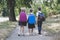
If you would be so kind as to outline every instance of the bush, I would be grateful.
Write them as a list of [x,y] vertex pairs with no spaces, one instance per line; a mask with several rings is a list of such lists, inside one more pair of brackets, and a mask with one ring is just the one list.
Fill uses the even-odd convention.
[[57,10],[60,10],[60,3],[57,7]]
[[43,4],[42,6],[42,11],[45,15],[46,18],[47,16],[47,11],[45,6]]
[[18,16],[19,15],[19,11],[16,7],[15,9],[15,16]]
[[4,17],[9,15],[8,10],[9,9],[3,8],[2,12],[3,10],[2,16],[4,16]]
[[60,14],[60,10],[56,13]]

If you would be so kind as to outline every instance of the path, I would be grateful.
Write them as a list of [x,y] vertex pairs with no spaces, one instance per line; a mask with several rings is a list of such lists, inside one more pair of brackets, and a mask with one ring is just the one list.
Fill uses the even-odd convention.
[[0,17],[0,22],[4,22],[9,20],[8,17]]
[[51,40],[52,37],[48,36],[45,36],[44,32],[42,32],[42,35],[38,35],[37,32],[37,28],[34,29],[34,35],[30,36],[28,34],[28,29],[29,28],[25,27],[25,36],[18,36],[18,27],[16,27],[16,29],[12,32],[11,36],[10,36],[5,40]]

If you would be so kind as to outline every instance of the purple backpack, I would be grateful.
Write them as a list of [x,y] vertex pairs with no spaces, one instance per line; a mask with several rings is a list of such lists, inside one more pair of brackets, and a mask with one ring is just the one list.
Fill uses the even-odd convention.
[[19,18],[21,22],[26,22],[27,21],[27,17],[25,12],[21,12],[20,14],[20,18]]

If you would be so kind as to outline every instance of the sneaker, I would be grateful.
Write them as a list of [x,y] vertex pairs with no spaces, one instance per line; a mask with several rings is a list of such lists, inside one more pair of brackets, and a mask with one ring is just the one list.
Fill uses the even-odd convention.
[[20,34],[17,35],[20,36]]
[[40,35],[41,35],[41,33],[37,33]]
[[30,34],[29,32],[29,36],[32,36],[31,32]]

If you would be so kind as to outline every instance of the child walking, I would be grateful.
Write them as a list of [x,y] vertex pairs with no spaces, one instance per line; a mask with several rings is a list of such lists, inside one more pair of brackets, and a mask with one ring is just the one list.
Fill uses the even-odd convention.
[[[19,20],[19,25],[21,26],[20,29],[22,32],[24,36],[24,28],[27,24],[27,16],[25,10],[26,9],[21,9]],[[17,35],[20,36],[20,34]]]
[[41,34],[42,26],[43,21],[45,21],[45,17],[43,13],[41,12],[41,8],[39,6],[37,14],[37,22],[38,30],[38,34]]
[[[28,17],[28,23],[29,35],[33,34],[33,31],[35,27],[36,20],[35,19],[35,14],[34,16],[33,11],[34,10],[30,9],[30,13]],[[31,30],[30,31],[30,29],[31,29]]]

